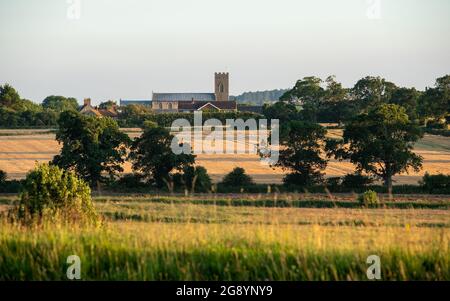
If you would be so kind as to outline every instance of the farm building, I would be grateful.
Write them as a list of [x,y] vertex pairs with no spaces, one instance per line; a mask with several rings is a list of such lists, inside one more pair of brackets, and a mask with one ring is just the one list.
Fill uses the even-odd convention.
[[87,116],[104,117],[109,117],[115,119],[118,117],[118,113],[114,105],[113,107],[112,107],[108,109],[101,109],[97,107],[92,106],[91,103],[91,99],[89,98],[85,98],[83,106],[79,109],[80,114],[87,115]]

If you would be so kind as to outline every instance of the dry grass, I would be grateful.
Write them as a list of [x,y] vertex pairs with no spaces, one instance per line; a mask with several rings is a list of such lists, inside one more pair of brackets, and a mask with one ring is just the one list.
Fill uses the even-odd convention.
[[[75,253],[82,259],[82,279],[108,280],[366,280],[366,258],[371,254],[380,255],[382,280],[449,280],[449,262],[450,218],[448,210],[342,209],[266,208],[181,204],[165,204],[150,202],[138,202],[125,198],[112,202],[97,202],[96,205],[101,214],[107,218],[106,226],[102,229],[66,228],[58,226],[28,229],[0,222],[0,280],[65,280],[66,257]],[[138,215],[149,219],[136,219]]]
[[[36,162],[49,162],[59,151],[60,147],[56,141],[54,134],[37,133],[33,134],[28,129],[24,136],[19,130],[8,130],[8,136],[0,136],[0,169],[6,171],[11,178],[23,178],[27,172],[33,168]],[[260,163],[259,158],[256,154],[200,154],[197,159],[197,163],[205,167],[215,181],[220,181],[223,176],[235,167],[243,167],[254,179],[258,183],[280,183],[285,173],[280,168],[273,169]],[[417,145],[416,152],[424,157],[424,169],[418,173],[403,174],[395,177],[396,184],[416,184],[425,172],[433,174],[439,173],[450,174],[450,138],[430,135],[426,135]],[[353,171],[354,167],[351,163],[331,160],[325,172],[327,177],[341,176]],[[329,130],[329,137],[338,137],[342,134],[342,130]],[[127,129],[126,132],[132,137],[139,135],[139,131],[135,129]],[[253,150],[254,140],[246,144],[240,140],[234,144],[249,146]],[[125,164],[125,173],[131,172],[130,164]]]

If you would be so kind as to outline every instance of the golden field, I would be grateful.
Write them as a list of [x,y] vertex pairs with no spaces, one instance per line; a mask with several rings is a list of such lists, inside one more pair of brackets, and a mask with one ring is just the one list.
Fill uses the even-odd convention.
[[[10,178],[22,178],[34,167],[36,162],[48,162],[58,153],[60,148],[53,133],[45,130],[0,130],[0,169],[6,171]],[[281,183],[285,172],[278,168],[274,169],[260,163],[259,158],[256,154],[199,154],[197,158],[197,164],[204,166],[208,171],[214,181],[220,181],[225,174],[229,172],[235,167],[243,167],[254,179],[258,183]],[[396,184],[416,184],[426,171],[431,174],[441,173],[450,174],[450,138],[431,135],[426,135],[416,146],[415,152],[424,157],[423,169],[418,173],[403,174],[395,177]],[[341,176],[354,171],[354,166],[348,162],[341,162],[331,159],[325,172],[327,177]],[[341,136],[341,130],[329,130],[328,134],[331,138]],[[139,129],[124,129],[132,137],[139,135]],[[131,172],[130,164],[125,164],[125,173]],[[254,148],[254,141],[249,141],[250,147]],[[246,143],[240,140],[236,144]]]
[[[218,199],[202,199],[203,203],[198,203],[198,197],[123,196],[94,198],[95,207],[104,219],[104,226],[100,228],[81,228],[50,225],[31,229],[8,223],[0,218],[0,280],[65,280],[66,257],[76,253],[82,260],[82,280],[90,280],[366,280],[367,258],[371,255],[381,256],[381,280],[450,280],[449,229],[450,225],[449,198],[416,200],[429,207],[425,209],[411,209],[385,208],[371,209],[360,207],[355,201],[337,200],[336,205],[346,201],[352,203],[352,208],[257,207],[257,202],[263,200],[257,196],[246,195],[243,200],[227,198],[230,203],[220,203]],[[1,200],[0,211],[10,207],[15,198]],[[286,195],[292,203],[307,199],[294,195]],[[409,201],[402,197],[392,204],[399,207],[399,203]],[[321,202],[319,196],[315,195],[314,205]],[[431,209],[435,203],[440,203],[440,208]],[[241,206],[240,201],[245,200],[251,202]]]

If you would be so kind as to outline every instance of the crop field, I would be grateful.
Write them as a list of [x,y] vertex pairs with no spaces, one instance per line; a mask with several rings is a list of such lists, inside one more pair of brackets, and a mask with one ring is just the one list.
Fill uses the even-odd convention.
[[[67,267],[66,258],[70,255],[78,255],[81,260],[82,279],[108,280],[367,280],[367,257],[374,254],[380,257],[382,280],[450,280],[450,199],[445,197],[417,200],[409,197],[399,198],[382,208],[370,209],[360,207],[351,195],[339,196],[332,203],[321,196],[281,195],[277,197],[273,195],[219,196],[206,196],[200,197],[140,196],[95,197],[95,206],[104,218],[104,225],[98,228],[67,228],[63,226],[50,226],[30,229],[9,224],[0,219],[0,279],[65,280]],[[0,211],[5,212],[16,199],[13,197],[1,200]]]
[[[54,133],[44,130],[0,130],[0,169],[6,171],[11,178],[22,178],[35,166],[36,162],[49,162],[59,151],[60,147],[56,141]],[[280,183],[285,173],[280,169],[261,164],[256,154],[200,154],[197,158],[197,164],[204,166],[214,181],[218,182],[235,167],[243,167],[254,179],[258,183]],[[395,177],[395,184],[416,184],[426,171],[432,174],[441,173],[450,174],[450,138],[431,135],[426,135],[416,146],[415,151],[424,157],[424,168],[419,172],[399,175]],[[348,162],[341,162],[331,159],[325,172],[327,177],[341,176],[354,171],[354,166]],[[255,140],[251,140],[247,143],[235,139],[233,144],[246,144],[247,149],[254,149]],[[138,129],[124,129],[132,138],[140,134]],[[338,137],[342,134],[341,130],[329,130],[329,137]],[[131,173],[130,163],[125,163],[125,173]]]

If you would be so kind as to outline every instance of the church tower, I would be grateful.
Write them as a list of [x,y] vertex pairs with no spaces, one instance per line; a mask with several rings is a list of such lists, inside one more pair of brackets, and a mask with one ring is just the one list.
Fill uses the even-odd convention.
[[229,73],[222,73],[218,72],[220,73],[215,73],[215,95],[216,101],[228,101],[229,99]]

